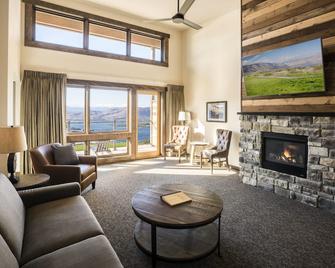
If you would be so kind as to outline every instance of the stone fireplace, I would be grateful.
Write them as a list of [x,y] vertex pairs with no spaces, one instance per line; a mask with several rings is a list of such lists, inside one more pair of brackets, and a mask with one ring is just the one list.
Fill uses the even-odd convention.
[[301,116],[250,115],[240,115],[241,125],[240,152],[240,164],[241,168],[240,175],[243,183],[252,185],[288,198],[293,199],[312,206],[330,210],[331,212],[335,213],[335,204],[334,200],[335,188],[335,117]]

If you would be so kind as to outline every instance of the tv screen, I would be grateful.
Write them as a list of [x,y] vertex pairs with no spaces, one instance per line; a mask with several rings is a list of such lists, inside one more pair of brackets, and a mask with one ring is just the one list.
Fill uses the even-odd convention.
[[321,39],[308,41],[268,51],[260,53],[256,55],[248,56],[242,58],[242,64],[246,94],[248,96],[267,96],[289,94],[293,94],[319,92],[325,91],[324,72],[323,64],[322,45]]

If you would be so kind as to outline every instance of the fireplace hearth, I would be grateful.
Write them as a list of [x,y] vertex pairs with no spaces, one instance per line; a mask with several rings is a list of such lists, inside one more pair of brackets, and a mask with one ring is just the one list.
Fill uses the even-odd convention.
[[273,170],[288,174],[306,178],[307,170],[308,146],[308,136],[286,134],[267,132],[262,132],[262,151],[261,166],[264,168]]

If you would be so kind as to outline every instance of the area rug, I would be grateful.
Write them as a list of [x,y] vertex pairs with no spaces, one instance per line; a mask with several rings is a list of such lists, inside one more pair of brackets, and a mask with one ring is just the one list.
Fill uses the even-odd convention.
[[334,267],[335,259],[335,216],[320,210],[241,183],[239,177],[236,172],[223,169],[215,170],[212,176],[208,168],[201,169],[197,166],[192,166],[186,163],[179,164],[176,159],[165,160],[158,158],[151,160],[144,160],[114,164],[99,167],[98,178],[95,190],[86,190],[83,194],[96,216],[124,266],[128,267],[141,268],[151,267],[151,259],[137,248],[133,236],[134,227],[138,219],[134,214],[131,207],[131,199],[136,192],[148,186],[169,183],[195,184],[216,192],[224,201],[224,206],[221,224],[221,247],[222,257],[218,256],[216,252],[201,260],[185,263],[170,263],[158,261],[157,267],[204,267],[208,268],[213,267]]

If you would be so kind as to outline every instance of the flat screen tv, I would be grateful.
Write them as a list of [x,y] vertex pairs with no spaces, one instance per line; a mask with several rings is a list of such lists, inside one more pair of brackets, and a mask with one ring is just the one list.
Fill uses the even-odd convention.
[[322,43],[320,38],[280,48],[260,53],[256,55],[242,57],[242,65],[246,94],[248,97],[269,96],[318,92],[325,92],[324,70],[323,66]]

